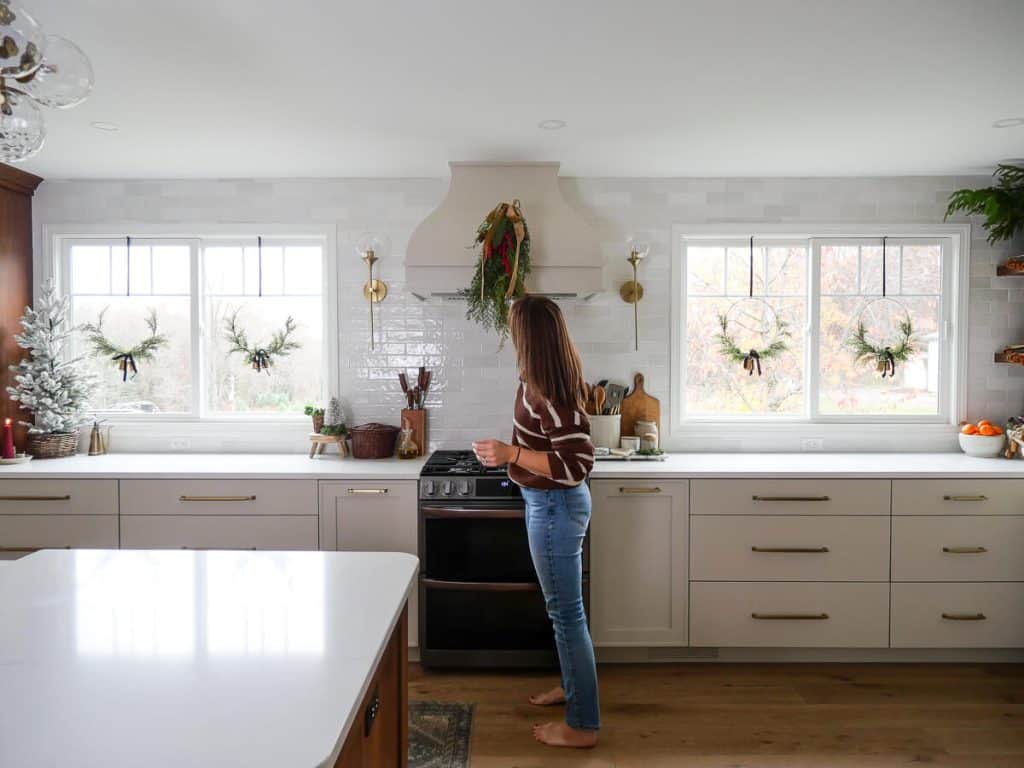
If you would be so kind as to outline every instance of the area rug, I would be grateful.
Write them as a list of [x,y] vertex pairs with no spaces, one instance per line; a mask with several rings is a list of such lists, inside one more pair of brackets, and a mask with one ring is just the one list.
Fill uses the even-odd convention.
[[455,702],[421,701],[409,701],[409,768],[469,768],[470,744],[473,715],[473,705]]

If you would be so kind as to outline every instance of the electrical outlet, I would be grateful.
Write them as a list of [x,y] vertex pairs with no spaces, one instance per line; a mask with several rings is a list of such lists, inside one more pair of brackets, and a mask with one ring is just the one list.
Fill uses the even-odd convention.
[[813,451],[824,451],[824,438],[804,438],[801,443],[802,451],[808,452]]
[[171,450],[186,451],[190,449],[191,441],[187,438],[179,437],[170,439],[170,446]]

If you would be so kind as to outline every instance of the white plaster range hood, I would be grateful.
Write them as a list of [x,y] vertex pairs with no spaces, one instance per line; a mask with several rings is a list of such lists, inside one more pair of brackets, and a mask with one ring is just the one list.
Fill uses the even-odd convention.
[[526,281],[528,291],[560,298],[588,298],[604,290],[604,261],[593,226],[563,198],[558,182],[559,162],[499,163],[451,162],[451,186],[444,201],[413,231],[406,253],[406,278],[408,290],[418,297],[454,298],[459,290],[469,285],[480,251],[472,247],[475,230],[496,204],[519,199],[530,230],[532,270]]

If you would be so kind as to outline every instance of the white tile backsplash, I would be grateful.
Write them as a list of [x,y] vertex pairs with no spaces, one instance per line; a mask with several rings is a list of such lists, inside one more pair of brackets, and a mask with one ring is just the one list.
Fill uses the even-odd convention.
[[[351,423],[379,420],[395,423],[402,400],[396,373],[423,364],[434,370],[434,388],[428,401],[432,447],[461,447],[474,438],[493,434],[507,439],[516,377],[512,348],[498,350],[496,338],[465,320],[459,303],[420,302],[405,291],[402,255],[412,230],[444,197],[447,179],[297,179],[293,180],[46,181],[37,192],[34,210],[39,258],[42,227],[109,226],[118,231],[131,225],[238,224],[284,224],[337,229],[340,272],[340,389]],[[562,304],[591,380],[610,378],[627,381],[637,369],[647,374],[647,388],[667,406],[669,383],[669,286],[670,234],[673,224],[806,222],[810,223],[941,222],[949,193],[958,187],[984,185],[986,177],[913,177],[905,178],[624,179],[567,177],[560,182],[565,196],[595,224],[608,262],[608,291],[589,301]],[[1024,340],[1024,288],[1012,278],[995,278],[995,266],[1011,249],[989,247],[981,222],[974,221],[970,272],[968,417],[1001,419],[1024,412],[1024,370],[994,365],[992,352],[1008,342]],[[380,332],[378,349],[369,350],[367,309],[361,293],[366,268],[351,246],[363,230],[387,231],[394,248],[378,265],[390,291],[376,318]],[[640,306],[641,350],[633,351],[632,307],[619,300],[616,287],[630,275],[622,247],[628,232],[643,231],[653,245],[640,277],[648,293]],[[704,442],[707,449],[799,449],[800,434],[758,442],[730,436]],[[138,436],[122,441],[121,450],[158,448]],[[193,440],[193,450],[214,449],[224,445]],[[831,444],[827,449],[864,448],[865,443]],[[915,447],[909,442],[874,446],[891,450]]]

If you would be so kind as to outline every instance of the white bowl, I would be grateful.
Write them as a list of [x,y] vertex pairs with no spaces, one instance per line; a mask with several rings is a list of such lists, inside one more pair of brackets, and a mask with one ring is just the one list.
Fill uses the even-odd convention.
[[991,458],[1000,456],[1005,445],[1006,435],[985,436],[981,435],[970,435],[959,433],[959,443],[963,452],[970,456],[976,457]]

